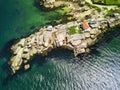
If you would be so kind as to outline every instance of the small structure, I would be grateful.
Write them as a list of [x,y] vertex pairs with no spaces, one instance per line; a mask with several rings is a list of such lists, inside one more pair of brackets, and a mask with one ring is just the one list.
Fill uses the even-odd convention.
[[97,24],[96,21],[90,21],[89,24],[92,29],[97,28]]
[[80,27],[81,28],[85,31],[90,31],[91,29],[88,23],[89,22],[81,22]]

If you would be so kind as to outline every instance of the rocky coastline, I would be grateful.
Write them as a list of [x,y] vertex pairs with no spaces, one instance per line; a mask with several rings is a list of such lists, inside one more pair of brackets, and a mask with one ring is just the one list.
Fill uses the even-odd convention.
[[[13,74],[15,74],[24,64],[24,68],[25,70],[29,69],[30,65],[28,63],[34,55],[38,54],[43,56],[47,56],[48,54],[52,49],[59,48],[59,47],[67,49],[73,51],[75,56],[76,56],[83,53],[88,53],[90,52],[90,48],[89,47],[95,44],[103,34],[105,32],[111,28],[113,28],[119,25],[120,25],[120,14],[118,14],[114,17],[109,16],[105,17],[102,16],[104,16],[103,11],[101,14],[102,17],[96,17],[96,20],[92,20],[93,17],[97,16],[97,14],[95,12],[92,17],[88,19],[83,21],[83,18],[82,19],[80,18],[75,21],[72,21],[65,24],[61,24],[54,26],[49,25],[49,26],[41,28],[40,30],[36,32],[25,38],[23,38],[18,42],[11,47],[12,52],[13,50],[13,55],[11,58],[9,63]],[[58,0],[59,1],[53,0],[43,0],[41,4],[47,8],[52,9],[60,6],[63,5],[63,1],[65,1],[64,4],[64,5],[68,5],[68,1],[62,0],[62,4],[57,5],[56,3],[61,2]],[[81,33],[78,33],[81,25],[81,23],[84,27],[84,23],[86,26],[86,22],[90,24],[87,28],[88,29],[81,30]],[[73,34],[70,33],[70,28],[72,28],[75,27],[75,33]],[[92,8],[90,13],[94,11],[96,11]],[[80,17],[85,17],[87,15],[85,14]],[[72,2],[69,2],[69,4],[73,5]],[[83,2],[85,1],[81,2],[81,5],[85,3]],[[90,23],[94,21],[96,22],[91,24]],[[75,2],[77,2],[74,0],[70,0]],[[87,11],[83,12],[81,13],[87,13],[85,12]]]

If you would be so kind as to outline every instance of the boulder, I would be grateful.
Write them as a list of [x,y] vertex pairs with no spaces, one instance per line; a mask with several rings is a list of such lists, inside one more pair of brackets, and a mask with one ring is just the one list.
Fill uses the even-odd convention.
[[62,46],[63,44],[62,40],[61,42],[60,40],[59,45]]
[[29,60],[30,58],[30,57],[29,53],[25,54],[22,54],[22,58],[25,59]]
[[28,53],[29,51],[28,47],[27,49],[26,47],[23,51],[24,53]]
[[45,42],[44,45],[46,47],[50,44],[47,42]]
[[26,60],[24,60],[25,65],[28,61]]
[[85,35],[83,34],[81,35],[83,40],[85,39]]
[[82,53],[85,53],[85,48],[80,48],[78,47],[74,49],[74,55],[76,56]]
[[88,32],[83,34],[85,35],[84,36],[87,38],[91,37],[90,36],[90,33]]
[[96,29],[91,29],[90,32],[90,34],[96,34],[97,33]]
[[90,53],[90,49],[88,48],[85,49],[86,53]]
[[27,70],[31,67],[29,66],[31,65],[27,64],[25,66],[24,64],[24,69]]
[[65,44],[67,45],[63,45],[62,47],[69,50],[73,50],[75,48],[70,44]]
[[51,9],[55,6],[54,5],[55,0],[44,0],[40,2],[42,6],[43,5],[46,9]]
[[76,40],[78,41],[73,41],[70,43],[74,46],[79,45],[81,42],[81,40]]
[[90,35],[90,36],[93,40],[95,37],[95,35]]
[[18,47],[18,49],[17,47],[15,51],[14,49],[15,52],[14,53],[15,55],[18,54],[21,49],[21,47]]
[[89,39],[86,39],[87,43],[89,46],[93,44],[93,40],[91,38],[87,38]]
[[37,50],[34,46],[32,49],[32,53],[35,54],[37,53]]
[[86,48],[87,47],[87,43],[86,40],[83,40],[81,44],[80,45],[81,48]]
[[23,47],[25,43],[25,39],[24,38],[22,39],[17,43],[11,47],[12,52],[13,51],[17,51],[15,50],[19,47],[22,48]]
[[81,48],[80,50],[81,52],[79,53],[85,53],[85,48]]
[[53,27],[52,26],[48,26],[47,29],[47,31],[52,31]]

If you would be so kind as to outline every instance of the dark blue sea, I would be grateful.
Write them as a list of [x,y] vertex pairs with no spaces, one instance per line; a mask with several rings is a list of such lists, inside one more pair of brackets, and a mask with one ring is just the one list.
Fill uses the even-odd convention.
[[77,58],[81,60],[79,61],[75,61],[76,59],[71,51],[66,50],[62,49],[56,49],[54,50],[46,57],[37,56],[30,62],[31,66],[30,70],[26,71],[19,71],[16,75],[12,76],[10,75],[9,68],[8,64],[7,64],[10,59],[11,56],[10,47],[14,42],[16,40],[27,36],[31,33],[40,28],[46,25],[49,25],[51,21],[55,19],[55,17],[58,13],[57,11],[53,11],[47,12],[42,10],[36,2],[38,1],[36,0],[0,0],[0,90],[120,90],[120,28],[116,28],[111,30],[104,35],[95,46],[91,47],[92,50],[90,55],[82,55]]

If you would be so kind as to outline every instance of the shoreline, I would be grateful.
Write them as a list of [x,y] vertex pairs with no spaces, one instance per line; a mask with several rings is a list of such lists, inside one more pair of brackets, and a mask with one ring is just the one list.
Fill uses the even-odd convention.
[[[61,24],[54,26],[50,26],[41,28],[40,30],[32,34],[27,37],[22,39],[17,43],[12,46],[11,49],[13,51],[13,55],[10,61],[10,66],[13,74],[15,74],[21,67],[24,63],[24,69],[26,70],[30,68],[30,66],[28,63],[35,54],[38,54],[43,56],[47,56],[47,55],[52,49],[59,48],[59,47],[67,49],[73,51],[75,56],[76,56],[83,53],[89,53],[90,51],[89,47],[95,44],[103,34],[105,32],[111,28],[113,28],[120,24],[120,14],[115,17],[109,17],[103,18],[103,13],[100,13],[101,17],[95,17],[97,18],[96,20],[92,20],[92,19],[94,16],[94,15],[90,18],[84,21],[82,20],[78,20],[69,22],[65,24]],[[83,27],[82,28],[79,26],[83,25]],[[85,12],[86,14],[86,11],[82,13],[84,14]],[[85,16],[81,15],[84,17],[87,15],[85,14]],[[91,10],[90,8],[89,14]],[[80,33],[77,32],[80,31]],[[95,14],[96,15],[99,13]],[[54,1],[56,0],[52,0]],[[73,31],[74,29],[74,33]]]

